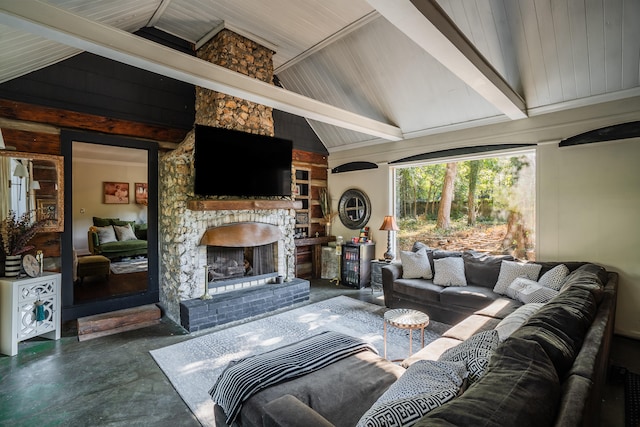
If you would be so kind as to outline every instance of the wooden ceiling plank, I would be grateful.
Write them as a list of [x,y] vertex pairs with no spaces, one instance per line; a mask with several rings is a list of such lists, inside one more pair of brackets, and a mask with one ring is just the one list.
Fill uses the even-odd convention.
[[0,24],[7,25],[120,62],[182,81],[241,98],[297,115],[374,136],[394,141],[403,140],[403,135],[401,129],[391,124],[385,123],[306,97],[249,77],[147,40],[129,33],[70,13],[51,5],[35,0],[23,0],[19,2],[4,2],[0,14]]
[[511,119],[519,119],[527,117],[525,101],[506,81],[480,53],[439,6],[435,0],[367,0],[369,4],[401,31],[458,77]]

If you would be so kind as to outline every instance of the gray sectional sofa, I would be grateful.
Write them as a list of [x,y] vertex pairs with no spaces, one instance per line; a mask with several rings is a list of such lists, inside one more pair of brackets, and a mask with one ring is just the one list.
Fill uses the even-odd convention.
[[[402,279],[402,266],[395,264],[383,267],[385,302],[392,307],[414,307],[429,313],[434,320],[443,321],[454,319],[453,326],[439,338],[398,365],[367,351],[350,356],[312,373],[270,387],[250,397],[245,403],[234,425],[253,426],[355,426],[363,415],[374,411],[389,392],[397,393],[413,373],[429,364],[464,363],[468,370],[482,368],[475,381],[459,388],[455,398],[445,398],[443,392],[427,400],[427,405],[440,400],[426,415],[419,413],[415,426],[573,426],[598,425],[602,389],[605,382],[616,307],[617,274],[592,263],[542,263],[540,275],[560,264],[566,265],[570,271],[557,295],[546,303],[524,304],[497,293],[481,281],[497,277],[496,268],[504,258],[471,253],[466,255],[470,268],[465,267],[469,284],[455,289],[435,285],[427,279]],[[216,424],[225,425],[224,411],[216,405]],[[452,359],[449,355],[466,346],[465,359]],[[481,342],[477,352],[468,350],[469,343]],[[409,408],[412,402],[405,397],[400,401]],[[491,346],[485,346],[485,336],[493,342]],[[464,258],[464,254],[450,253],[447,255]],[[403,409],[398,417],[406,416],[409,411]],[[374,419],[363,425],[378,425]],[[518,315],[527,310],[527,316]]]

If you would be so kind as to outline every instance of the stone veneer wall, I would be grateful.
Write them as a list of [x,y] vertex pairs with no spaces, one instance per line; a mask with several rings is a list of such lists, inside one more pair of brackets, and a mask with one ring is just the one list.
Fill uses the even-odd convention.
[[[192,130],[177,149],[161,157],[159,168],[159,189],[160,207],[159,211],[160,243],[160,302],[169,318],[180,323],[180,301],[200,297],[204,293],[206,254],[206,246],[199,246],[200,239],[208,228],[230,223],[250,221],[260,222],[279,226],[284,238],[278,244],[278,273],[286,278],[294,278],[295,246],[293,238],[295,226],[295,211],[291,209],[232,211],[225,210],[211,211],[192,211],[187,208],[187,201],[195,198],[193,191],[194,175],[193,159],[194,135]],[[273,136],[273,121],[271,108],[203,88],[196,87],[196,124],[220,127]],[[198,57],[241,73],[271,83],[273,78],[272,52],[267,49],[228,30],[223,30],[197,52]],[[212,168],[218,162],[224,161],[224,147],[220,147],[220,158],[212,160]]]

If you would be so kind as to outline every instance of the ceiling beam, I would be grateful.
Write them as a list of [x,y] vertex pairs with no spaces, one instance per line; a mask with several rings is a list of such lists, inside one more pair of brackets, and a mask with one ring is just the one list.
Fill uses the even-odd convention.
[[241,74],[169,48],[126,32],[73,14],[48,4],[35,0],[0,0],[0,23],[16,28],[101,56],[178,80],[241,98],[300,116],[374,136],[395,141],[403,139],[402,130],[396,126],[382,122],[339,108],[321,102]]
[[519,119],[527,117],[525,101],[501,76],[458,28],[435,0],[367,0],[371,5],[384,17],[412,40],[477,92],[489,102],[511,119]]

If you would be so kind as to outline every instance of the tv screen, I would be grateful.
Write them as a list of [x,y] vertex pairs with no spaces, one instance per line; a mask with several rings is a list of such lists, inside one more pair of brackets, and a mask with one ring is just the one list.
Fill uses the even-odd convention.
[[194,194],[202,196],[291,196],[292,141],[283,139],[220,128],[196,125],[195,130],[195,150],[194,155],[195,177]]

